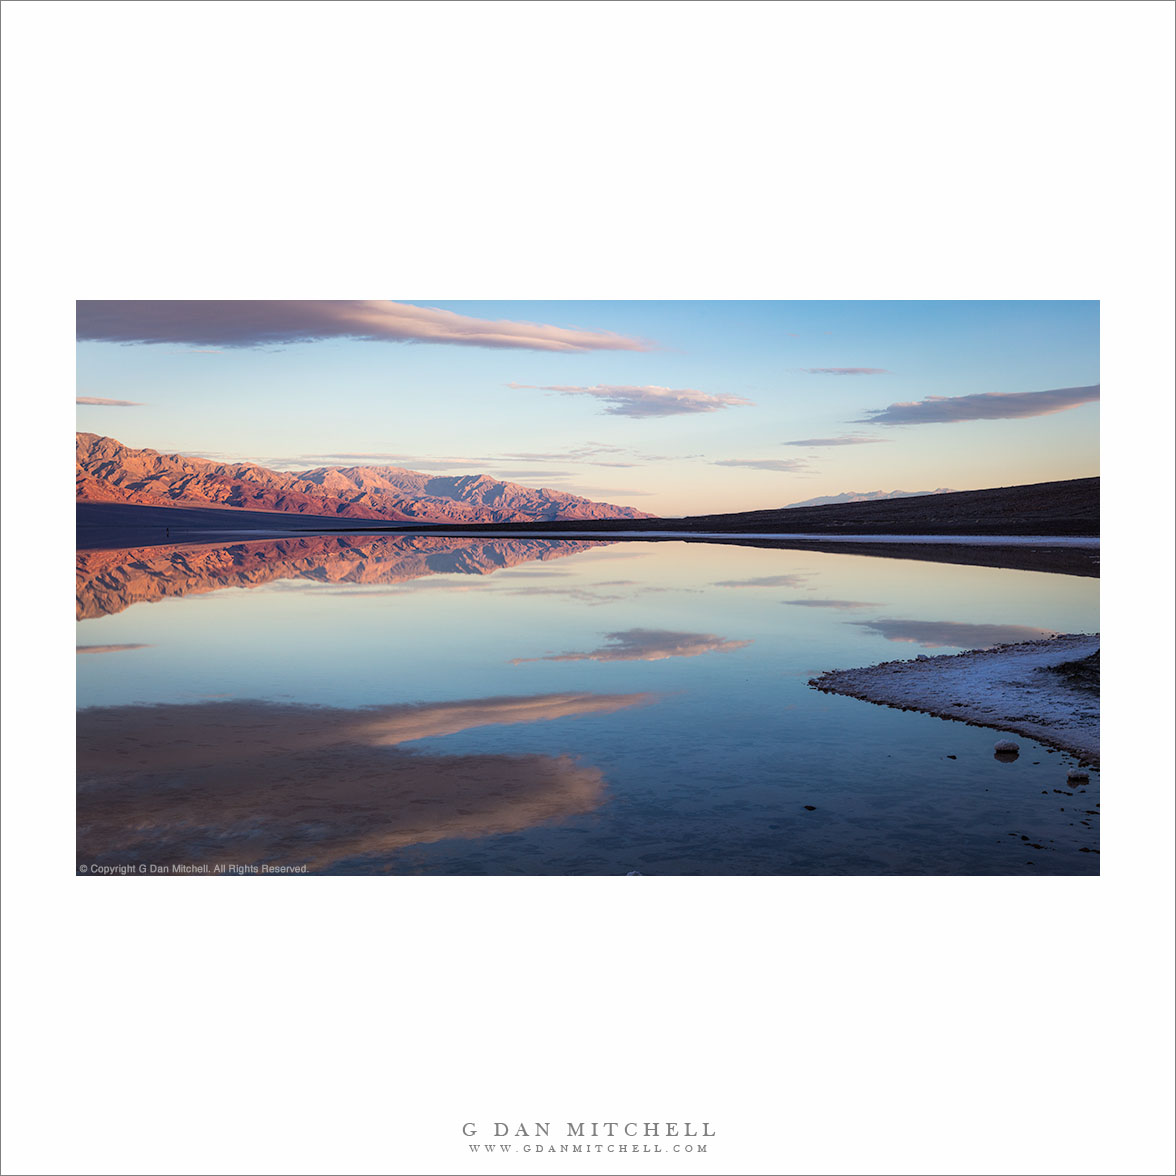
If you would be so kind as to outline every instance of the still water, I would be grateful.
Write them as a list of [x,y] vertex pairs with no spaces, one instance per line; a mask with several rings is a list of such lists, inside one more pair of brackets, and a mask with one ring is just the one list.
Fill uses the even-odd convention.
[[1097,874],[1098,774],[1085,789],[1065,782],[1074,758],[1017,736],[1022,753],[1012,764],[994,759],[995,731],[816,692],[806,683],[822,671],[1069,632],[1098,632],[1098,581],[1094,578],[847,554],[681,542],[588,542],[366,535],[78,552],[78,864],[289,865],[334,874]]

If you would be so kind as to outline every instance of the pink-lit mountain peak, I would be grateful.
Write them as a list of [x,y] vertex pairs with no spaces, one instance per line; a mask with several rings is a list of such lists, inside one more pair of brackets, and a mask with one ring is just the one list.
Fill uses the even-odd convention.
[[496,523],[546,520],[650,517],[632,508],[600,503],[552,489],[534,489],[480,475],[440,476],[389,466],[328,467],[285,473],[246,463],[223,463],[126,447],[113,439],[80,432],[77,436],[77,501],[130,503],[139,505],[220,507],[351,518],[448,523]]

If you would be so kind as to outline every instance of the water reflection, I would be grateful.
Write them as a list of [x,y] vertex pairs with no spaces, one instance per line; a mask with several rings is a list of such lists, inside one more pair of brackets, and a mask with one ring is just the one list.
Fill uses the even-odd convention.
[[376,859],[376,866],[407,845],[517,831],[591,811],[601,803],[606,783],[600,770],[565,755],[426,755],[400,749],[398,744],[484,726],[607,714],[654,701],[652,694],[566,694],[489,698],[425,705],[345,709],[254,701],[89,708],[78,713],[78,864],[307,864],[313,873],[359,858]]
[[[917,643],[979,644],[1099,628],[1097,579],[753,546],[639,542],[602,547],[550,540],[354,535],[82,553],[79,647],[104,647],[109,656],[78,656],[80,864],[305,862],[322,873],[537,874],[888,874],[1097,873],[1097,774],[1080,810],[1053,790],[1066,790],[1066,759],[1026,739],[1015,764],[993,761],[993,731],[817,693],[806,683],[821,671],[941,651]],[[658,690],[656,709],[641,707],[639,691]],[[185,593],[156,607],[126,605]],[[916,642],[887,655],[888,639]]]
[[578,661],[618,662],[623,661],[652,661],[678,657],[691,657],[711,652],[721,652],[742,648],[751,644],[749,640],[736,641],[726,640],[713,634],[681,632],[637,628],[603,635],[607,644],[594,650],[582,652],[568,652],[537,657],[512,659],[511,665],[539,661],[567,662]]
[[244,588],[293,579],[325,584],[390,585],[439,574],[486,575],[524,563],[561,558],[604,545],[593,541],[563,541],[516,539],[486,539],[383,535],[379,536],[314,536],[202,546],[148,547],[77,552],[76,572],[77,618],[81,620],[118,613],[136,603],[236,587]]
[[964,649],[975,649],[1048,638],[1058,635],[1057,631],[1020,625],[984,624],[942,621],[920,621],[896,619],[879,619],[852,623],[881,635],[891,641],[917,644],[925,648],[953,647]]
[[799,588],[804,586],[805,582],[809,577],[809,573],[790,573],[737,580],[718,581],[713,584],[714,587],[743,588],[770,587],[768,588],[781,587]]

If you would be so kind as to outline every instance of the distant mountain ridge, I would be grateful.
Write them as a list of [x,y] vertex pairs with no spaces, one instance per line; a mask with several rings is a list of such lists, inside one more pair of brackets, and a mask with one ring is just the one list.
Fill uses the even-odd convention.
[[789,504],[782,509],[792,509],[827,505],[876,501],[936,494],[955,493],[950,488],[938,488],[931,491],[916,491],[912,492],[897,490],[886,492],[882,491],[860,492],[849,491],[838,495],[818,497]]
[[438,477],[401,468],[380,466],[328,467],[285,473],[248,463],[223,463],[126,447],[116,440],[89,433],[76,434],[76,497],[79,502],[106,502],[153,506],[185,506],[216,507],[395,522],[462,523],[493,523],[601,519],[636,519],[652,517],[633,508],[597,502],[548,488],[534,489],[480,475]]

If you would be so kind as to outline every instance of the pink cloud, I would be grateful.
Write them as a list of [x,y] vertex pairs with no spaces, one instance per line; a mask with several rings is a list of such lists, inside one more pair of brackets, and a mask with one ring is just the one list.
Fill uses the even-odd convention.
[[880,369],[864,367],[832,367],[828,368],[821,368],[801,369],[805,374],[861,375],[894,374],[885,369]]
[[605,401],[607,414],[634,417],[647,417],[712,412],[728,407],[752,405],[752,401],[737,396],[721,394],[708,394],[692,389],[673,389],[661,386],[616,386],[612,385],[580,386],[539,386],[511,383],[506,386],[516,389],[533,389],[572,395],[586,395]]
[[191,344],[200,347],[248,347],[305,342],[332,338],[429,343],[566,352],[602,350],[647,351],[649,343],[607,331],[521,322],[484,320],[435,308],[382,300],[173,300],[105,301],[77,301],[77,337],[79,341]]
[[971,420],[1027,418],[1055,413],[1100,399],[1100,385],[1024,393],[983,393],[954,397],[930,396],[920,402],[899,402],[880,410],[870,410],[867,418],[852,423],[895,425],[929,423],[952,423]]

